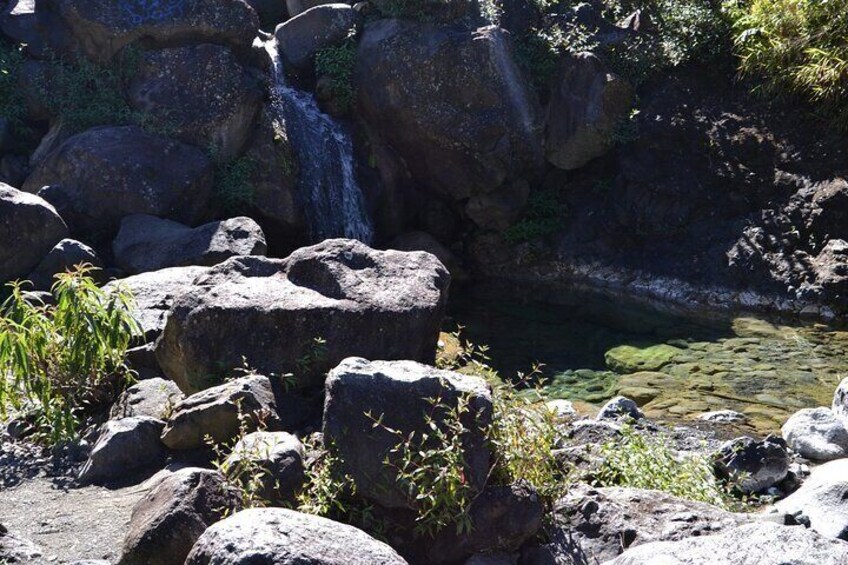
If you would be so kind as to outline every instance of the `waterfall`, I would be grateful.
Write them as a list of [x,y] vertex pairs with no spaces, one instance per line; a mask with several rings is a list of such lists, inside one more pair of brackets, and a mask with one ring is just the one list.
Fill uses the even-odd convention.
[[285,73],[275,40],[271,39],[265,44],[272,61],[272,105],[277,117],[284,122],[296,156],[301,167],[297,185],[298,195],[304,208],[312,240],[319,241],[329,238],[343,237],[358,240],[367,244],[372,243],[374,229],[365,204],[364,197],[355,177],[352,141],[340,125],[329,116],[321,112],[313,95],[289,86],[286,82]]

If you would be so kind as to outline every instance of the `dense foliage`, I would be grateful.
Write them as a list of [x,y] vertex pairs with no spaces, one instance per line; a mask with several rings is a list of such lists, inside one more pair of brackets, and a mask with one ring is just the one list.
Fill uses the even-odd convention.
[[141,337],[140,327],[131,314],[132,297],[126,290],[107,292],[98,287],[90,276],[92,267],[79,265],[75,270],[58,275],[52,290],[52,303],[46,303],[24,291],[24,283],[10,283],[10,297],[0,307],[0,373],[6,376],[0,379],[0,416],[21,414],[32,417],[38,430],[52,443],[75,438],[86,405],[99,402],[99,396],[106,394],[108,400],[130,374],[125,364],[125,355],[132,342]]
[[315,67],[316,75],[327,82],[329,89],[329,94],[342,109],[347,110],[353,103],[355,95],[352,79],[356,58],[356,40],[351,37],[339,45],[326,48],[318,52],[315,59]]
[[18,83],[19,72],[24,60],[23,55],[18,47],[10,45],[0,40],[0,119],[6,119],[14,125],[19,125],[26,115],[25,101]]
[[213,153],[213,159],[216,163],[214,181],[214,195],[217,206],[229,214],[243,214],[248,212],[254,203],[255,195],[255,188],[251,179],[257,171],[257,163],[249,157],[243,157],[233,160],[225,161],[216,159]]

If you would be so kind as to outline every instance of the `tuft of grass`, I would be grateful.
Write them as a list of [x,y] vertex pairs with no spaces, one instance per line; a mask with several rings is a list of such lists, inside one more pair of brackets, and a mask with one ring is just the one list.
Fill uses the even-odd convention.
[[9,285],[10,295],[0,307],[0,408],[0,416],[19,415],[32,416],[43,438],[53,444],[76,439],[81,418],[89,405],[97,403],[104,387],[131,380],[131,373],[125,363],[126,352],[132,343],[143,336],[140,326],[131,314],[132,295],[123,289],[108,293],[98,287],[90,275],[94,268],[87,265],[80,265],[73,270],[59,275],[52,288],[53,304],[45,304],[25,293],[24,283],[14,282]]
[[354,68],[356,61],[356,40],[352,36],[339,45],[325,48],[317,53],[315,60],[315,71],[317,76],[324,77],[328,82],[330,95],[346,112],[353,104],[355,96],[352,80]]

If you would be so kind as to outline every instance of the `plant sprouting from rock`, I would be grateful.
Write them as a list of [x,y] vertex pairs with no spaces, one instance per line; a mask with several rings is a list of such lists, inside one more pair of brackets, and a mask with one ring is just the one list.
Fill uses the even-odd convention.
[[337,103],[343,111],[347,111],[353,104],[355,97],[355,93],[353,85],[353,73],[356,60],[356,39],[352,35],[339,45],[325,48],[317,52],[315,60],[315,70],[319,80],[324,81],[327,89],[327,95]]

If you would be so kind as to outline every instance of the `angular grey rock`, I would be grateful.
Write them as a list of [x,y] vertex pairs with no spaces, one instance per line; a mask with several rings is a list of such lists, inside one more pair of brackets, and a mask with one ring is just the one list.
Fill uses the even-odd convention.
[[[93,249],[81,242],[71,239],[63,239],[46,255],[30,274],[28,278],[33,284],[34,290],[49,291],[55,282],[55,275],[69,270],[81,264],[86,264],[99,269],[103,268],[103,263]],[[103,278],[97,270],[90,274],[97,280]]]
[[186,291],[192,289],[192,282],[201,275],[209,271],[207,267],[194,266],[192,267],[179,267],[141,274],[112,282],[106,285],[107,290],[120,286],[124,287],[132,293],[134,300],[132,313],[140,325],[148,343],[154,342],[164,331],[168,315],[174,301]]
[[848,377],[842,380],[834,394],[832,405],[832,412],[838,417],[843,419],[848,423]]
[[546,402],[546,407],[555,415],[558,420],[563,419],[571,419],[577,417],[577,412],[571,401],[563,399],[556,399]]
[[187,397],[175,406],[162,435],[162,442],[171,449],[184,450],[200,448],[206,445],[204,438],[208,436],[216,443],[225,443],[237,437],[240,423],[239,414],[248,417],[254,426],[262,422],[272,430],[278,426],[278,418],[271,383],[267,377],[259,375],[250,375],[232,380]]
[[114,234],[122,218],[131,214],[151,214],[190,224],[202,221],[208,215],[213,184],[213,167],[211,161],[199,148],[146,132],[135,126],[96,127],[71,137],[39,164],[24,184],[24,191],[38,194],[53,204],[68,224],[73,235],[102,238]]
[[141,381],[130,387],[117,399],[110,412],[110,419],[118,419],[130,417],[149,417],[165,421],[171,414],[177,403],[184,399],[184,395],[174,382],[158,378],[154,378]]
[[34,562],[43,556],[42,550],[32,542],[26,539],[17,536],[10,533],[4,525],[0,524],[0,563],[27,563]]
[[[350,355],[386,359],[409,359],[433,363],[450,278],[444,266],[431,254],[376,251],[353,240],[327,240],[317,245],[299,249],[286,258],[236,257],[217,266],[201,277],[174,303],[156,353],[164,373],[189,394],[211,385],[208,377],[247,364],[259,373],[279,375],[291,373],[296,376],[295,388],[322,386],[326,372]],[[325,340],[317,356],[315,338]],[[309,357],[308,367],[298,360]]]
[[407,562],[387,545],[372,538],[362,531],[351,526],[315,516],[278,508],[261,508],[244,510],[210,527],[198,540],[185,562],[186,565],[403,565]]
[[848,543],[828,538],[800,526],[782,526],[767,522],[741,526],[718,535],[694,537],[679,541],[650,543],[631,549],[604,565],[788,565],[841,565],[848,562]]
[[704,421],[719,424],[739,424],[744,423],[748,420],[747,416],[739,412],[731,410],[720,410],[703,413],[699,415],[697,419]]
[[[283,432],[256,431],[247,435],[239,441],[225,461],[227,468],[234,469],[261,468],[266,474],[262,479],[262,489],[259,494],[265,500],[278,505],[292,502],[305,481],[304,446],[294,435]],[[249,475],[248,480],[254,477]]]
[[848,469],[848,459],[839,459],[814,468],[799,490],[775,504],[775,509],[780,513],[792,515],[797,523],[809,523],[811,529],[825,536],[848,541]]
[[166,268],[196,265],[203,266],[213,266],[235,256],[250,255],[264,255],[267,250],[265,237],[259,225],[250,218],[240,217],[210,223],[194,228],[175,222],[148,215],[132,215],[124,218],[117,236],[112,245],[115,260],[122,269],[132,274],[161,270]]
[[165,422],[146,416],[107,421],[104,425],[99,437],[87,461],[80,471],[79,480],[82,484],[95,483],[99,484],[128,476],[137,471],[154,466],[162,462],[167,454],[160,437]]
[[286,66],[301,70],[309,68],[315,56],[320,50],[340,43],[360,27],[362,16],[349,5],[342,3],[330,3],[316,6],[307,10],[277,27],[274,34],[277,40],[280,54]]
[[752,494],[764,491],[784,480],[789,473],[790,457],[785,441],[779,437],[770,436],[760,442],[750,437],[742,437],[726,442],[713,457],[716,474],[720,477],[726,479],[745,494]]
[[238,510],[238,495],[227,487],[221,475],[215,471],[197,468],[184,468],[164,478],[134,507],[130,521],[127,535],[124,541],[120,565],[173,565],[182,564],[196,541],[209,526],[219,521],[227,510]]
[[56,244],[68,235],[68,228],[53,206],[40,197],[16,189],[0,182],[0,239],[3,243],[0,247],[0,282],[11,280],[26,276],[51,250]]
[[636,420],[644,419],[644,414],[639,408],[636,402],[628,398],[621,396],[616,396],[605,404],[600,410],[597,416],[597,420],[618,419],[626,417]]
[[[460,397],[468,396],[468,412],[460,417],[469,433],[463,440],[467,479],[476,490],[481,491],[488,477],[490,462],[490,454],[484,430],[490,425],[492,416],[492,400],[490,388],[482,379],[441,370],[410,361],[369,361],[359,358],[349,358],[329,373],[326,383],[326,396],[323,427],[324,441],[338,451],[344,471],[353,478],[359,495],[373,501],[386,508],[410,508],[408,494],[398,486],[395,471],[383,463],[398,443],[398,436],[386,430],[383,426],[400,432],[406,438],[413,432],[419,437],[429,429],[426,415],[433,412],[431,399],[439,399],[448,408],[456,407]],[[382,426],[376,426],[368,414],[380,421]],[[435,421],[439,425],[441,419],[436,415]]]
[[815,461],[826,461],[848,457],[848,429],[844,420],[838,417],[828,408],[821,407],[810,409],[803,409],[795,413],[782,427],[782,435],[788,446],[802,456]]
[[[568,545],[574,553],[584,556],[587,563],[602,563],[614,558],[630,547],[657,541],[674,541],[696,536],[713,535],[751,521],[746,515],[727,512],[707,504],[684,500],[662,492],[620,487],[595,488],[580,484],[555,503],[554,512],[556,523],[555,529],[564,536],[555,535],[555,541],[568,538]],[[563,551],[553,546],[549,549],[554,553]]]

